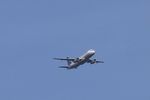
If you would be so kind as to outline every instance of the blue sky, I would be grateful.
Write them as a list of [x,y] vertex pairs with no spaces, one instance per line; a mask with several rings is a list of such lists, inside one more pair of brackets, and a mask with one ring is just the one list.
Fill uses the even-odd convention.
[[[0,3],[0,58],[0,99],[3,100],[150,100],[150,65],[149,61],[150,55],[150,38],[150,20],[149,5],[150,1],[146,0],[78,0],[26,0],[22,1],[16,0],[1,0]],[[57,68],[57,66],[66,64],[66,62],[56,61],[51,60],[54,57],[78,57],[91,48],[96,49],[96,54],[93,58],[102,59],[106,63],[93,65],[86,64],[80,67],[76,70],[66,70]]]

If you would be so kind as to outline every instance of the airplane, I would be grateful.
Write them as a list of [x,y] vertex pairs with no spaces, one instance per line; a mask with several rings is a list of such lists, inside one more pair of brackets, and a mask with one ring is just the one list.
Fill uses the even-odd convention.
[[89,59],[97,52],[95,50],[91,49],[89,50],[83,55],[77,58],[68,58],[70,57],[64,58],[52,58],[55,60],[60,60],[67,61],[67,64],[69,65],[65,66],[59,66],[59,68],[74,69],[78,68],[79,66],[84,64],[87,63],[93,64],[100,63],[104,63],[104,61],[98,61],[95,59]]

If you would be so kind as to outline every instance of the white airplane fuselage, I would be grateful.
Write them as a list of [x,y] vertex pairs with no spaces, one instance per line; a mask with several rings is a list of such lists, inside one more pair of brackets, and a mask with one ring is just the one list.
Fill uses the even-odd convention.
[[79,61],[76,62],[72,62],[68,65],[68,69],[71,69],[76,68],[81,65],[87,62],[88,62],[89,58],[90,58],[95,54],[95,50],[89,49],[91,50],[88,50],[85,54],[80,57],[79,56]]

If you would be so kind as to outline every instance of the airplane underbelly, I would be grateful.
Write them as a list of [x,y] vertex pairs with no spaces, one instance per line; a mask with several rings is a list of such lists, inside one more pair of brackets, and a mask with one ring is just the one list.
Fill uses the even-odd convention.
[[76,68],[81,65],[85,63],[86,63],[89,58],[82,58],[79,62],[73,63],[69,66],[72,68]]
[[88,61],[84,58],[85,59],[83,59],[78,63],[81,65],[85,63],[86,62]]

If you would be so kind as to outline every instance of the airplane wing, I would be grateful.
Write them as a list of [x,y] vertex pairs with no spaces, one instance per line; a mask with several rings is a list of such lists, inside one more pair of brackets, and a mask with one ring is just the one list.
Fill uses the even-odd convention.
[[104,63],[104,61],[96,61],[96,63]]
[[68,69],[70,67],[66,66],[59,66],[59,68],[67,68]]
[[55,60],[63,60],[70,61],[74,61],[76,59],[70,58],[52,58]]
[[104,63],[104,61],[98,61],[95,59],[92,60],[90,59],[86,62],[91,64],[100,63]]

